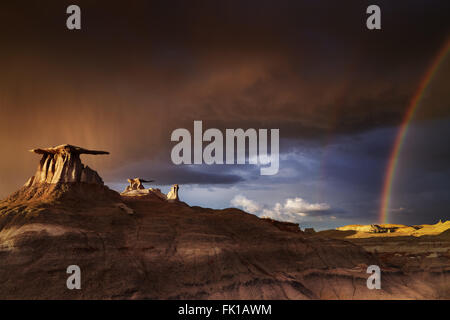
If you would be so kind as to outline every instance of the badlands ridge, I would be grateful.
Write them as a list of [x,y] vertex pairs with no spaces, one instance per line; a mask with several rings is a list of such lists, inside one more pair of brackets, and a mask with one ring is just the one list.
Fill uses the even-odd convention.
[[[42,156],[37,171],[22,188],[0,203],[0,299],[450,299],[450,242],[447,231],[431,235],[420,235],[427,227],[409,229],[408,235],[404,226],[387,233],[376,233],[370,228],[357,227],[319,232],[302,232],[297,224],[260,218],[234,208],[219,210],[190,206],[179,199],[179,186],[175,184],[167,195],[156,189],[143,187],[151,181],[138,178],[130,179],[127,188],[120,194],[108,188],[97,172],[82,163],[80,155],[106,155],[105,151],[89,150],[69,145],[62,145],[57,147],[31,150]],[[369,290],[365,284],[369,275],[366,271],[369,265],[379,265],[382,271],[381,290]],[[66,288],[67,268],[71,265],[78,265],[81,270],[81,290],[70,290]],[[449,228],[446,221],[435,228]]]

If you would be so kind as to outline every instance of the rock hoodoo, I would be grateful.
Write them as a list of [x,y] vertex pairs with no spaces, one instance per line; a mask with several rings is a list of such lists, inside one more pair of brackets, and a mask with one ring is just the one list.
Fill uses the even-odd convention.
[[135,178],[133,179],[131,178],[127,180],[129,184],[121,194],[123,196],[128,196],[132,197],[135,196],[139,196],[154,195],[163,200],[172,201],[179,201],[178,192],[179,188],[179,184],[174,184],[171,189],[166,196],[159,188],[150,188],[146,189],[142,184],[148,182],[152,182],[155,180],[146,180],[139,178]]
[[116,192],[109,189],[104,183],[102,179],[97,172],[82,163],[80,157],[81,154],[89,154],[93,155],[110,154],[105,151],[90,150],[67,144],[54,147],[34,149],[29,151],[42,155],[36,174],[27,181],[23,187],[6,199],[8,201],[52,200],[59,199],[70,199],[74,201],[98,201],[111,200],[120,202],[120,195]]
[[88,167],[83,165],[80,158],[80,154],[89,154],[94,155],[109,154],[109,152],[104,151],[90,150],[66,144],[51,148],[35,149],[29,151],[39,154],[43,154],[38,168],[34,176],[29,179],[25,186],[31,186],[40,183],[54,184],[61,183],[75,183],[80,182],[103,185],[103,181],[97,172]]
[[127,186],[123,192],[126,192],[134,190],[144,190],[145,188],[143,184],[144,183],[154,182],[154,180],[145,180],[140,178],[136,178],[132,179],[131,178],[127,180],[129,182],[129,186]]
[[171,189],[167,195],[167,200],[176,201],[178,201],[179,200],[178,195],[178,191],[179,187],[178,184],[174,184]]

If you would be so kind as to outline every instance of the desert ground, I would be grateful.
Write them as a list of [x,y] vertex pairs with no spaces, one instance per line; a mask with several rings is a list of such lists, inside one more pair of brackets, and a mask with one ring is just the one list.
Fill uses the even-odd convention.
[[[450,299],[450,222],[418,226],[386,225],[354,226],[319,232],[303,232],[297,224],[261,218],[234,208],[219,210],[190,206],[179,199],[177,184],[166,196],[157,189],[146,189],[139,178],[129,179],[130,186],[120,194],[108,188],[96,172],[82,164],[79,155],[89,150],[67,145],[54,148],[32,150],[43,155],[37,172],[21,189],[0,202],[0,299]],[[67,269],[71,265],[78,265],[81,271],[81,290],[69,290],[66,285]],[[371,265],[379,265],[381,270],[381,289],[368,289],[366,284],[368,276],[367,267]]]

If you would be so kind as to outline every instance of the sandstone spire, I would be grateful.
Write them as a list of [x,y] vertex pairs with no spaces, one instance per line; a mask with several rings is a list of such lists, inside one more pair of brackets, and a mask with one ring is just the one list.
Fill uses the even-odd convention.
[[81,154],[89,154],[93,155],[108,154],[110,153],[105,151],[90,150],[75,146],[66,144],[55,147],[33,149],[29,151],[39,154],[43,154],[41,160],[35,175],[29,179],[25,186],[30,186],[42,183],[52,184],[63,183],[74,183],[81,182],[91,184],[96,184],[103,185],[103,181],[96,171],[82,164],[80,157]]

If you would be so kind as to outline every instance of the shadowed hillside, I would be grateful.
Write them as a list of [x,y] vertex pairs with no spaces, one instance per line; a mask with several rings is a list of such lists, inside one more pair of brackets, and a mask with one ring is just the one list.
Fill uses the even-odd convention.
[[[431,270],[408,268],[394,263],[365,245],[332,238],[326,232],[310,235],[301,232],[295,224],[262,219],[237,209],[216,210],[190,206],[178,200],[174,201],[150,190],[136,195],[122,195],[110,190],[97,178],[94,183],[59,181],[55,183],[33,183],[26,186],[0,204],[0,299],[322,299],[416,299],[449,298],[445,284],[449,283],[448,264],[435,264]],[[369,290],[366,285],[368,266],[376,264],[382,268],[382,290]],[[68,265],[77,265],[82,269],[82,290],[70,290],[66,288]],[[334,231],[348,234],[355,231]]]

